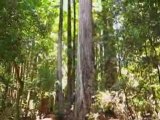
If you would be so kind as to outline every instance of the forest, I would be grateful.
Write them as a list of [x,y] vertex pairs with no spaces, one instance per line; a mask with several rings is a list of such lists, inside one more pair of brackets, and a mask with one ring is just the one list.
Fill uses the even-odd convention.
[[160,0],[0,0],[0,120],[160,120]]

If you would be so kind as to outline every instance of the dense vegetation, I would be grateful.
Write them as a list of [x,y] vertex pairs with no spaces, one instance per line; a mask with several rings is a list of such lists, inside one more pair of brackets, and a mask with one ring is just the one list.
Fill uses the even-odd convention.
[[139,120],[143,119],[152,120],[156,120],[160,119],[160,32],[160,1],[158,0],[78,0],[0,0],[0,119],[5,120],[13,119],[16,120],[35,120],[40,113],[46,116],[53,113],[56,117],[51,120],[63,119],[68,120],[108,120],[113,118],[121,120]]

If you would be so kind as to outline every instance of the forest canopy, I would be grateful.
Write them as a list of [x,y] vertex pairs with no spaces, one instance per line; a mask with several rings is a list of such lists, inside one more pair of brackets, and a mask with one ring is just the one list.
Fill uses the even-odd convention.
[[160,119],[160,41],[160,0],[67,0],[0,0],[0,119],[5,120],[43,120],[48,117],[52,120],[111,120],[115,119],[120,120],[156,120]]

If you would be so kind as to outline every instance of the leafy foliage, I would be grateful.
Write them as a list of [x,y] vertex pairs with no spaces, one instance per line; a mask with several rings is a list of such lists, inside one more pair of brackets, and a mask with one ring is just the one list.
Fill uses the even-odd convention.
[[[149,114],[152,119],[158,119],[160,107],[159,99],[160,101],[160,46],[160,2],[157,0],[93,0],[93,23],[94,27],[93,34],[96,75],[95,83],[97,93],[95,96],[95,100],[93,104],[91,113],[88,115],[92,119],[101,115],[101,111],[104,115],[106,111],[112,111],[117,117],[124,116],[133,119],[139,119],[144,118]],[[51,93],[56,90],[57,70],[57,42],[56,44],[58,33],[59,1],[55,0],[0,0],[0,79],[0,93],[1,108],[3,105],[4,101],[15,103],[13,96],[7,96],[6,90],[14,89],[12,90],[18,90],[17,77],[14,64],[16,63],[19,69],[22,82],[24,82],[23,94],[22,101],[27,98],[28,90],[38,91],[40,95],[42,91]],[[68,12],[66,9],[67,2],[65,0],[64,6],[63,45],[62,55],[63,59],[63,83],[66,83],[67,75],[67,18]],[[76,19],[76,26],[78,26],[79,17],[77,13],[74,19],[72,16],[72,21]],[[76,11],[79,7],[77,3]],[[67,93],[65,90],[64,92],[65,96]],[[67,87],[63,84],[63,88]],[[77,51],[70,51],[73,53]]]

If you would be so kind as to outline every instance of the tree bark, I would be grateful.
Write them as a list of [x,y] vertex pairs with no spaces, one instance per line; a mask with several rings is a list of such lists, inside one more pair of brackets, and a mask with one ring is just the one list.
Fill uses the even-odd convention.
[[75,81],[75,75],[76,61],[76,0],[73,0],[73,11],[74,15],[73,26],[73,78]]
[[76,72],[76,58],[77,60],[76,52],[77,50],[76,49],[77,43],[76,34],[77,36],[76,31],[76,0],[73,0],[73,11],[74,15],[73,26],[73,48],[72,61],[73,59],[72,68],[72,80],[73,78],[72,85],[72,90],[73,88],[72,95],[72,105],[75,101],[74,102],[75,93],[75,86]]
[[72,41],[71,26],[71,0],[68,0],[68,22],[67,26],[68,24],[67,28],[68,26],[67,31],[67,48],[68,46],[67,53],[68,60],[67,63],[68,70],[67,77],[67,100],[69,104],[70,107],[71,102],[71,98],[73,90],[72,82],[73,84],[72,72],[73,68],[72,67],[72,52],[73,54],[72,45]]
[[20,120],[20,100],[23,90],[24,85],[24,81],[22,81],[22,73],[23,73],[22,69],[19,65],[18,66],[16,62],[14,62],[15,71],[16,75],[15,73],[16,77],[17,87],[17,91],[16,106],[16,113],[15,120]]
[[63,99],[62,84],[62,43],[63,27],[63,0],[60,0],[60,7],[59,12],[60,10],[59,21],[59,27],[58,38],[58,42],[57,40],[58,45],[57,50],[58,48],[57,57],[57,69],[58,67],[57,74],[57,79],[58,81],[56,93],[57,97],[57,101],[56,101],[58,106],[58,110],[61,114],[62,110],[63,104]]
[[93,86],[94,72],[94,59],[93,50],[92,31],[92,0],[80,0],[79,3],[80,8],[79,13],[79,37],[78,42],[77,63],[76,90],[76,94],[75,113],[75,119],[78,120],[85,120],[86,118],[86,114],[90,111],[91,101],[92,103],[91,99]]

